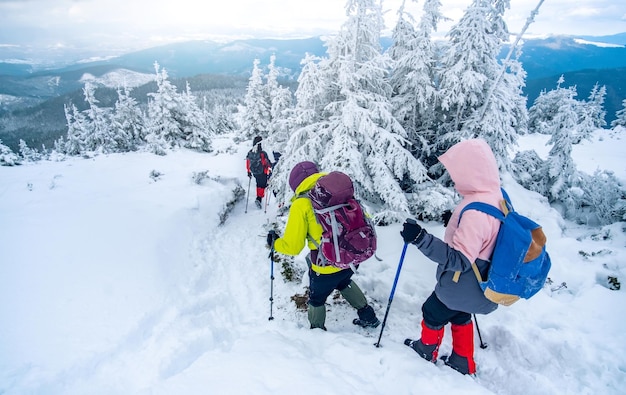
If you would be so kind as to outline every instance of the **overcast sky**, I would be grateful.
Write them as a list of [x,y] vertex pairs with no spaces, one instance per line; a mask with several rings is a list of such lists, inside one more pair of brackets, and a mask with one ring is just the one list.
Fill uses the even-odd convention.
[[[104,50],[124,52],[182,40],[254,37],[306,37],[338,31],[345,19],[345,0],[156,0],[0,0],[0,46],[28,46],[32,48],[70,48],[99,47]],[[528,32],[532,34],[607,35],[626,32],[626,0],[545,0]],[[511,0],[511,7],[505,15],[510,31],[515,33],[522,27],[540,0]],[[472,0],[442,0],[444,14],[457,21]],[[403,0],[384,0],[383,7],[389,10],[386,16],[387,28],[392,28],[397,18],[396,12]],[[408,9],[418,18],[423,2],[406,1]],[[449,25],[440,25],[440,32],[446,32]]]

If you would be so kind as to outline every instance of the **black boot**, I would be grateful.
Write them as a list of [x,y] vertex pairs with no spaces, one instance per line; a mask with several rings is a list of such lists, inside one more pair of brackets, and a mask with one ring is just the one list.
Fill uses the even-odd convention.
[[370,328],[375,328],[380,325],[380,322],[376,316],[374,310],[370,305],[366,305],[366,306],[356,311],[359,317],[359,318],[353,320],[353,324],[358,325],[365,328],[372,327]]
[[409,339],[407,338],[403,343],[408,346],[414,350],[418,355],[430,362],[436,362],[436,352],[438,348],[438,344],[428,345],[424,344],[421,339],[415,340]]

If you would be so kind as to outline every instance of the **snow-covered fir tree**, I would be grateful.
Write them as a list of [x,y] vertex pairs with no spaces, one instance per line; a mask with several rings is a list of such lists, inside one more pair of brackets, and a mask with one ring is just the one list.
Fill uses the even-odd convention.
[[212,152],[212,138],[215,134],[214,125],[207,119],[205,114],[196,102],[196,97],[192,94],[189,82],[187,82],[185,91],[180,95],[180,112],[181,116],[180,123],[185,142],[182,144],[184,147],[204,152]]
[[626,127],[626,100],[625,98],[622,102],[622,109],[618,110],[616,113],[616,119],[614,119],[611,123],[611,127],[614,128],[621,126]]
[[578,104],[574,97],[575,92],[571,90],[567,90],[571,96],[562,98],[560,105],[555,115],[546,125],[546,131],[552,135],[548,143],[553,145],[549,153],[549,159],[545,162],[543,171],[542,171],[545,188],[541,193],[545,196],[552,202],[566,200],[568,197],[569,190],[573,184],[577,171],[571,154],[575,131],[578,120],[578,114],[576,110]]
[[12,166],[16,165],[20,163],[18,155],[13,152],[10,148],[2,143],[2,140],[0,140],[0,166]]
[[531,133],[550,134],[552,130],[552,121],[559,111],[562,101],[571,102],[570,99],[577,96],[576,87],[562,87],[565,78],[561,75],[557,81],[557,85],[555,89],[549,91],[543,90],[535,100],[528,111],[529,125],[529,130]]
[[23,139],[19,139],[19,153],[22,159],[27,162],[35,162],[41,160],[43,156],[38,150],[29,147]]
[[211,148],[211,131],[206,119],[188,85],[184,93],[178,93],[175,86],[169,81],[166,70],[160,68],[159,64],[155,61],[157,92],[147,94],[151,99],[148,104],[147,119],[145,124],[146,128],[146,138],[148,149],[152,152],[163,155],[168,147],[180,146],[209,152]]
[[601,86],[601,88],[597,82],[592,89],[588,98],[587,103],[587,108],[588,112],[587,116],[592,119],[593,125],[597,128],[604,128],[607,124],[605,117],[606,117],[606,112],[604,108],[604,104],[606,96],[606,86]]
[[154,65],[156,76],[157,92],[148,93],[149,98],[146,123],[146,138],[149,150],[154,153],[163,154],[165,150],[183,139],[179,123],[178,102],[178,94],[175,87],[168,79],[168,75],[165,69],[161,69],[159,64],[155,61]]
[[255,59],[253,63],[253,69],[250,77],[244,102],[245,108],[242,115],[241,126],[241,139],[253,139],[257,134],[267,138],[270,127],[271,106],[265,84],[263,81],[263,73],[259,65],[261,60]]
[[294,94],[296,101],[291,121],[294,128],[300,128],[320,121],[325,118],[325,107],[332,101],[330,96],[334,90],[334,82],[332,79],[333,74],[327,69],[327,62],[322,62],[322,58],[307,53],[301,62],[302,68],[301,72],[298,78],[298,87]]
[[573,142],[577,144],[589,138],[593,132],[599,128],[606,126],[604,106],[603,105],[606,92],[606,87],[601,87],[596,83],[590,94],[590,95],[587,101],[579,101],[577,110],[579,119],[576,130]]
[[280,74],[279,69],[275,64],[276,56],[272,54],[268,68],[268,72],[265,85],[270,105],[270,115],[269,134],[272,145],[277,149],[282,149],[289,137],[291,130],[291,125],[289,120],[290,114],[290,110],[293,104],[293,98],[290,90],[280,85],[278,79]]
[[450,44],[442,59],[441,90],[441,107],[445,121],[441,126],[437,147],[440,152],[446,150],[453,144],[464,138],[481,137],[489,143],[501,168],[508,168],[510,163],[508,150],[517,143],[517,134],[526,132],[526,103],[522,93],[525,75],[520,63],[511,59],[504,65],[497,59],[502,47],[509,39],[508,29],[503,18],[505,10],[509,8],[509,0],[474,0],[458,23],[448,33]]
[[441,4],[440,0],[426,0],[423,7],[423,12],[417,31],[414,27],[412,15],[404,11],[405,1],[398,11],[398,21],[393,31],[393,44],[388,51],[389,56],[394,60],[394,65],[390,80],[393,91],[392,101],[394,114],[405,130],[412,145],[412,150],[415,156],[422,161],[426,160],[430,155],[429,143],[435,140],[436,116],[435,109],[438,101],[435,68],[437,60],[437,48],[432,39],[432,35],[437,29],[438,22],[445,19],[440,12]]
[[64,105],[64,109],[67,127],[68,129],[65,138],[62,137],[55,142],[55,150],[60,153],[68,155],[80,155],[90,150],[89,141],[85,141],[91,132],[90,125],[85,115],[79,111],[77,107],[72,103]]
[[100,150],[105,153],[118,152],[118,145],[116,140],[112,133],[111,126],[111,108],[103,108],[98,106],[99,101],[95,98],[95,85],[87,81],[83,89],[85,102],[88,104],[88,108],[83,112],[85,116],[87,124],[85,128],[86,132],[82,139],[84,147],[87,151],[95,151]]
[[380,5],[373,0],[349,0],[346,5],[348,19],[338,34],[328,41],[328,58],[322,59],[315,69],[324,76],[320,78],[330,91],[320,95],[316,93],[303,96],[331,100],[323,107],[321,118],[295,131],[286,146],[284,161],[273,178],[284,199],[290,194],[285,189],[288,173],[294,164],[303,160],[311,160],[318,163],[322,171],[340,170],[351,176],[358,196],[380,206],[375,218],[380,221],[403,219],[410,208],[410,204],[399,183],[408,175],[416,184],[427,179],[424,167],[407,150],[406,132],[393,116],[390,100],[392,87],[386,81],[391,59],[381,53],[380,32],[383,25]]
[[136,100],[130,95],[132,89],[127,87],[119,87],[117,90],[118,98],[114,106],[114,110],[111,116],[111,124],[112,132],[118,142],[119,149],[123,152],[136,150],[145,143],[145,134],[144,115],[138,105]]

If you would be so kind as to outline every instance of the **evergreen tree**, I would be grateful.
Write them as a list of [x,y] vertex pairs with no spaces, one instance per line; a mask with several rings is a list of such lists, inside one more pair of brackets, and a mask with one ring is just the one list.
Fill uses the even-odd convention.
[[292,95],[289,89],[281,86],[278,81],[279,71],[275,64],[275,55],[270,56],[270,63],[268,67],[268,73],[266,81],[266,90],[270,105],[270,114],[269,135],[273,145],[277,148],[282,148],[288,139],[291,128],[289,119],[290,115],[290,110],[292,106]]
[[89,123],[85,116],[81,113],[73,103],[70,103],[64,106],[65,116],[68,130],[65,139],[61,138],[55,143],[55,147],[58,152],[69,155],[79,155],[84,153],[89,150],[89,143],[84,139],[90,135]]
[[[320,119],[295,131],[286,146],[285,159],[273,179],[278,179],[276,186],[287,185],[288,172],[295,163],[304,160],[314,160],[325,171],[338,170],[343,171],[351,176],[359,197],[381,205],[383,209],[374,217],[380,221],[403,219],[409,210],[409,203],[399,183],[407,174],[418,184],[426,179],[425,169],[410,153],[405,147],[407,142],[405,131],[392,115],[390,102],[391,88],[386,79],[390,63],[389,58],[381,54],[380,37],[382,18],[380,6],[373,0],[348,0],[346,7],[348,19],[338,34],[328,42],[328,58],[322,59],[316,70],[326,75],[321,78],[322,84],[331,90],[321,95],[309,94],[305,97],[321,97],[329,101],[323,108]],[[282,189],[283,198],[288,192]]]
[[248,83],[247,92],[244,101],[245,108],[242,118],[242,128],[241,139],[253,139],[257,134],[267,138],[270,127],[270,109],[271,107],[265,86],[263,83],[263,71],[259,68],[260,60],[256,58],[253,63],[253,71]]
[[112,133],[121,152],[130,151],[135,151],[140,146],[145,143],[145,133],[144,116],[142,112],[139,108],[136,100],[130,96],[131,89],[127,87],[117,89],[118,98],[115,104],[114,111],[111,118]]
[[413,26],[413,17],[404,11],[404,1],[398,13],[399,18],[393,32],[394,43],[388,51],[389,56],[395,61],[390,81],[393,91],[392,103],[394,115],[399,121],[405,130],[409,140],[413,146],[414,155],[422,161],[430,156],[429,143],[434,142],[436,124],[435,109],[438,101],[437,94],[435,66],[437,61],[437,49],[432,40],[432,33],[437,30],[437,23],[444,18],[440,12],[441,4],[440,0],[426,0],[423,7],[423,13],[417,31]]
[[148,93],[149,98],[146,125],[146,139],[148,143],[148,147],[150,151],[158,154],[164,154],[167,148],[178,145],[184,138],[179,120],[180,116],[179,110],[178,99],[179,95],[176,90],[176,87],[170,83],[166,70],[160,68],[159,64],[155,61],[154,65],[156,76],[157,92]]
[[611,122],[611,126],[612,128],[616,128],[617,126],[621,126],[626,127],[626,100],[625,98],[622,102],[622,109],[617,111],[616,114],[616,119]]
[[7,146],[2,143],[2,140],[0,140],[0,166],[12,166],[20,164],[18,154],[13,153],[11,149]]
[[294,95],[296,100],[295,108],[292,114],[292,122],[294,128],[307,126],[323,120],[326,116],[325,109],[327,105],[331,102],[331,96],[336,88],[334,85],[332,70],[327,70],[328,62],[321,58],[307,53],[301,62],[302,66],[302,70],[298,78],[298,86]]
[[571,155],[574,135],[578,121],[577,106],[577,102],[574,98],[574,91],[568,90],[571,95],[562,100],[556,114],[547,125],[547,131],[552,135],[548,143],[553,145],[549,153],[549,159],[545,162],[543,171],[545,186],[545,193],[542,194],[547,197],[551,202],[567,200],[570,188],[573,184],[577,171]]
[[192,94],[189,82],[187,82],[185,91],[180,97],[180,123],[185,142],[183,144],[184,147],[204,152],[211,152],[212,148],[211,139],[215,133],[214,126],[207,119],[204,113],[197,104],[195,96]]
[[99,101],[95,97],[95,86],[89,82],[86,82],[83,90],[85,101],[89,106],[84,112],[87,125],[83,130],[84,135],[82,141],[84,145],[83,150],[92,151],[100,150],[106,153],[114,152],[118,151],[117,143],[112,134],[111,126],[111,110],[108,108],[100,108],[98,105]]
[[20,155],[24,160],[25,161],[29,162],[33,162],[41,160],[42,156],[36,149],[33,149],[27,146],[26,142],[20,138],[19,143],[19,151]]
[[481,137],[489,143],[501,168],[508,169],[510,165],[508,154],[509,149],[516,144],[518,134],[525,133],[527,125],[526,118],[526,104],[522,94],[525,74],[519,62],[511,60],[504,64],[499,63],[498,56],[504,43],[508,41],[509,33],[503,18],[504,11],[509,7],[509,0],[474,0],[461,19],[449,32],[450,46],[442,58],[441,91],[441,107],[445,121],[441,127],[437,147],[441,152],[462,139],[473,137]]
[[529,130],[531,133],[550,134],[553,130],[552,126],[553,120],[557,115],[563,101],[571,103],[571,99],[577,97],[576,86],[565,88],[561,86],[564,82],[564,76],[559,77],[556,88],[550,91],[542,91],[533,103],[528,112],[529,120]]
[[606,115],[606,112],[604,108],[604,104],[606,95],[606,86],[599,87],[597,82],[592,89],[590,93],[589,97],[587,101],[588,106],[587,107],[588,112],[587,115],[592,121],[593,126],[597,129],[605,127],[607,124],[605,119]]
[[167,148],[179,146],[207,152],[211,152],[211,139],[214,132],[213,125],[209,124],[203,112],[198,105],[188,83],[185,90],[182,94],[177,92],[176,88],[169,80],[165,69],[160,70],[159,64],[155,62],[157,92],[147,94],[153,99],[148,102],[148,118],[146,124],[147,133],[146,138],[149,150],[158,154],[164,154]]

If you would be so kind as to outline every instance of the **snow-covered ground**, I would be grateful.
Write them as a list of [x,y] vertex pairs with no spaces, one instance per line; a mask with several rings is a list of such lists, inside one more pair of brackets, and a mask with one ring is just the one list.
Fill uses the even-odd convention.
[[[507,178],[504,183],[517,210],[543,224],[552,261],[551,281],[538,295],[477,319],[486,349],[481,349],[476,335],[477,378],[464,377],[440,363],[428,364],[402,343],[406,337],[419,337],[420,306],[434,287],[435,265],[410,245],[406,255],[379,349],[375,345],[381,329],[365,330],[350,324],[356,313],[341,299],[328,301],[327,332],[309,330],[305,312],[297,310],[291,296],[303,293],[305,282],[284,281],[278,261],[274,268],[273,303],[270,307],[270,262],[265,244],[265,225],[276,220],[276,204],[271,200],[266,213],[241,200],[222,226],[218,217],[238,186],[248,190],[244,159],[250,142],[238,146],[226,137],[215,141],[216,155],[179,151],[161,157],[141,152],[0,168],[0,394],[487,394],[623,394],[626,387],[626,298],[624,290],[609,290],[608,276],[626,279],[626,238],[623,222],[601,228],[589,228],[564,221],[539,195],[526,191]],[[403,245],[399,225],[378,228],[380,261],[364,262],[355,279],[383,319]],[[599,131],[592,141],[576,146],[573,153],[579,169],[591,173],[597,168],[613,170],[619,178],[626,181],[626,147],[619,133]],[[546,136],[526,136],[520,140],[520,149],[535,149],[542,157],[547,155]],[[444,228],[437,222],[423,224],[431,232],[442,237]],[[450,334],[446,332],[441,354],[451,351]],[[303,255],[295,259],[304,268]],[[209,176],[196,183],[203,171]]]

